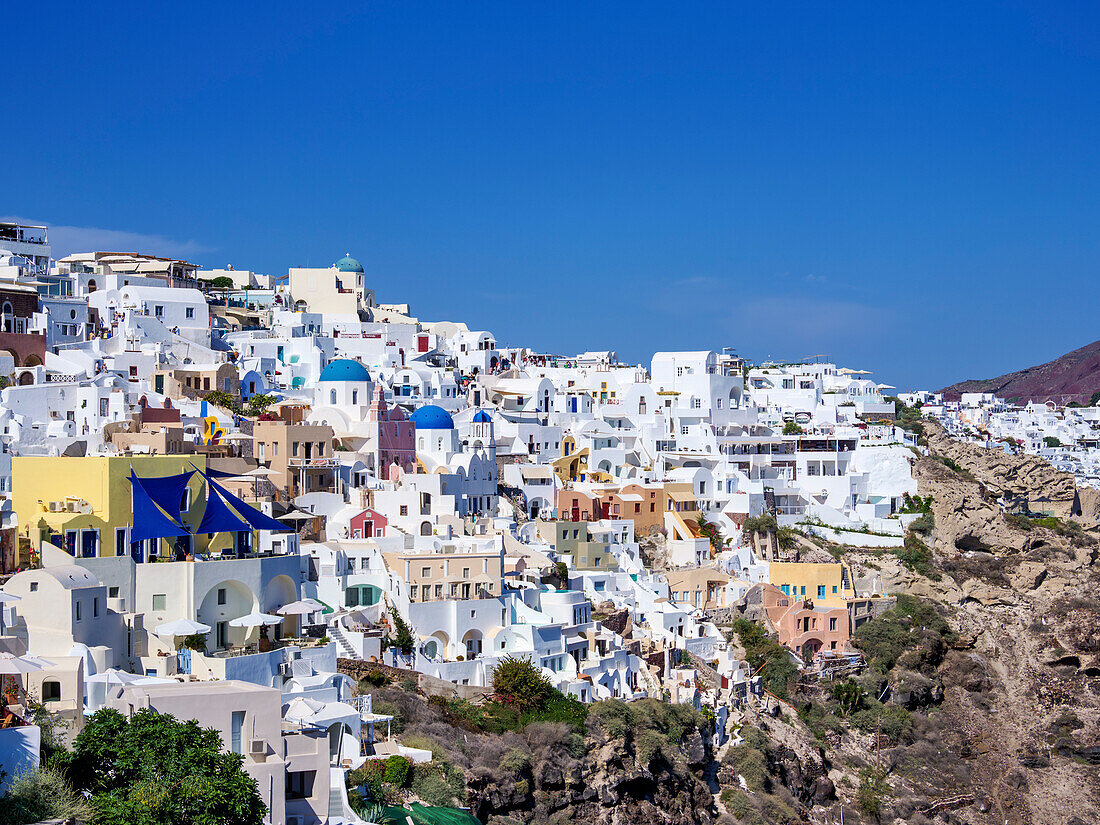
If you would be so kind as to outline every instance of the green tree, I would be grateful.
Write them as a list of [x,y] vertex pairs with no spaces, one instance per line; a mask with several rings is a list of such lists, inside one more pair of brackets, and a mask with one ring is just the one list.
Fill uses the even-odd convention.
[[833,701],[837,704],[841,716],[848,716],[861,708],[866,700],[866,691],[857,683],[851,679],[834,684],[831,692]]
[[492,686],[496,697],[501,703],[521,711],[541,708],[553,694],[553,687],[540,668],[527,659],[507,656],[498,663],[492,673]]
[[277,400],[274,395],[266,394],[257,394],[250,397],[246,404],[245,409],[248,415],[254,417],[258,416]]
[[785,435],[792,435],[803,434],[804,432],[803,428],[793,421],[787,421],[784,426],[782,432]]
[[384,648],[396,647],[404,654],[408,655],[413,651],[415,644],[415,639],[409,626],[398,613],[391,611],[390,615],[392,619],[394,627],[394,632],[392,636],[387,636],[384,640]]
[[191,823],[206,825],[259,825],[267,812],[254,779],[242,770],[242,756],[221,751],[221,737],[214,729],[201,729],[196,721],[182,722],[171,716],[140,709],[128,720],[115,710],[107,708],[93,714],[75,741],[69,770],[76,790],[90,793],[97,825],[161,825]]
[[209,283],[212,289],[231,289],[234,285],[232,278],[225,276],[220,276],[211,280]]
[[1061,446],[1062,442],[1057,437],[1051,436],[1045,436],[1043,439],[1045,446],[1049,448],[1056,448]]
[[240,412],[240,399],[221,390],[214,390],[204,395],[202,399],[214,406],[233,412]]

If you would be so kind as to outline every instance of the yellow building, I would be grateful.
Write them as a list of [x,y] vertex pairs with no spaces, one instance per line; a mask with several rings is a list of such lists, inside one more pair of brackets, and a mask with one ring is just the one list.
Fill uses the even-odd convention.
[[[29,540],[29,549],[38,554],[41,543],[51,543],[78,557],[116,556],[131,553],[130,537],[133,515],[129,476],[131,469],[140,478],[174,475],[198,468],[206,471],[206,458],[201,455],[165,455],[161,456],[90,456],[86,457],[16,456],[12,458],[13,509],[18,519],[20,537]],[[239,537],[230,533],[149,540],[135,549],[145,559],[151,556],[171,557],[176,554],[216,552],[234,548],[239,542],[253,547],[253,534]],[[205,508],[206,482],[197,472],[190,480],[182,502],[182,522],[192,530],[199,526]],[[17,562],[25,566],[29,560],[23,556]]]
[[846,607],[847,600],[856,594],[852,586],[851,571],[847,565],[840,563],[817,563],[781,562],[771,561],[769,565],[769,582],[787,595],[801,599],[806,598],[823,607]]

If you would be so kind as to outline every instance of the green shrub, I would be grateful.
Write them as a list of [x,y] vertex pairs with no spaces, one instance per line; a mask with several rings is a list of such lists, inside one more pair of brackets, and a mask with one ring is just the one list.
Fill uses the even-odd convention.
[[515,774],[519,774],[529,769],[530,765],[530,755],[526,752],[517,748],[511,748],[502,756],[499,768],[503,771]]
[[769,790],[771,786],[771,779],[767,769],[767,761],[763,752],[744,744],[728,748],[724,761],[731,765],[744,780],[749,790],[755,793],[760,793]]
[[885,772],[867,765],[860,772],[860,784],[856,798],[857,806],[862,813],[877,819],[880,815],[883,803],[890,792],[889,787],[885,780]]
[[542,669],[526,658],[507,656],[496,665],[492,673],[492,685],[495,697],[500,702],[521,711],[539,708],[549,699],[554,689]]
[[739,820],[743,819],[753,808],[748,796],[740,788],[726,787],[721,791],[720,798],[729,813]]
[[20,774],[11,781],[4,795],[0,797],[0,825],[21,825],[49,820],[90,820],[95,812],[92,806],[76,792],[62,771],[46,767],[31,771]]
[[933,533],[935,525],[935,520],[934,515],[930,512],[924,512],[910,524],[909,530],[918,534],[929,536]]
[[853,726],[866,733],[880,733],[886,736],[892,744],[897,744],[912,726],[911,714],[903,708],[895,705],[883,705],[874,700],[869,700],[870,706],[853,714],[850,720]]
[[745,534],[754,533],[766,533],[775,532],[779,529],[775,516],[769,513],[765,513],[760,515],[747,517],[743,524],[742,531]]
[[928,664],[935,665],[941,661],[947,646],[954,638],[954,633],[932,604],[906,594],[898,594],[896,606],[859,627],[854,634],[854,643],[864,654],[871,668],[881,673],[888,672],[906,651],[917,650]]
[[759,670],[764,688],[774,695],[782,699],[788,698],[790,684],[797,675],[797,667],[793,664],[787,649],[770,639],[762,626],[742,617],[738,617],[733,623],[732,627],[746,651],[747,660],[754,670]]
[[410,767],[411,763],[406,757],[398,755],[393,755],[386,760],[383,778],[383,781],[394,786],[399,788],[404,787],[409,777]]
[[902,547],[894,550],[896,556],[906,568],[921,575],[937,581],[941,576],[933,567],[933,554],[931,550],[914,532],[910,531],[906,535]]
[[424,803],[432,806],[449,807],[465,804],[465,779],[462,771],[445,759],[434,758],[431,763],[424,765],[415,765],[410,788]]

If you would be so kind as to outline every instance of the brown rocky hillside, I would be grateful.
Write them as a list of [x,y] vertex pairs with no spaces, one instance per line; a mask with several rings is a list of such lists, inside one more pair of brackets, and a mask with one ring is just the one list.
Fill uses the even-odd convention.
[[942,389],[948,400],[957,400],[962,392],[991,392],[1003,398],[1022,404],[1031,401],[1043,402],[1051,399],[1060,404],[1067,404],[1073,401],[1083,405],[1088,404],[1092,395],[1100,390],[1100,341],[1096,341],[1049,362],[993,378],[962,381]]

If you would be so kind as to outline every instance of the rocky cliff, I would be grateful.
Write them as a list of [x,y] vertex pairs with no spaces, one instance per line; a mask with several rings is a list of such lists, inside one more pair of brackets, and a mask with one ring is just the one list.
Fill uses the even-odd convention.
[[1041,402],[1051,400],[1064,404],[1075,401],[1083,405],[1088,404],[1092,395],[1100,390],[1100,340],[1043,364],[1003,375],[996,378],[962,381],[941,390],[949,400],[957,400],[962,392],[991,392],[1003,398],[1022,404],[1032,401]]

